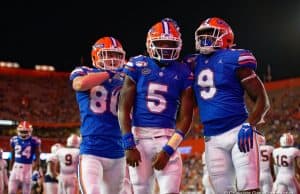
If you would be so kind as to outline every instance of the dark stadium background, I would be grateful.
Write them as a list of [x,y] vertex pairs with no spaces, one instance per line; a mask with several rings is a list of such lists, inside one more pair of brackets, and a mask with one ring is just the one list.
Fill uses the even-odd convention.
[[1,2],[0,23],[0,61],[12,61],[17,62],[24,68],[32,68],[37,64],[54,65],[57,71],[71,71],[74,67],[82,62],[89,65],[90,61],[90,47],[100,37],[106,35],[114,36],[122,42],[128,57],[144,53],[146,34],[150,26],[162,18],[167,17],[174,18],[181,27],[183,39],[183,55],[194,51],[194,31],[203,20],[209,17],[216,16],[223,18],[231,25],[236,36],[236,42],[239,48],[245,48],[251,50],[259,61],[258,72],[262,79],[266,75],[268,64],[271,70],[273,80],[300,76],[299,60],[300,48],[300,1],[293,0],[289,1],[276,0],[272,1],[199,1],[159,0],[149,1],[102,1],[50,1],[5,1]]

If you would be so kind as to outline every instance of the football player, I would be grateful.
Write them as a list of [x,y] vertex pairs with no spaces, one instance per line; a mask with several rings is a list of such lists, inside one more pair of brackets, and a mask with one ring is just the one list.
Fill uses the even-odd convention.
[[44,188],[45,194],[57,194],[58,192],[58,179],[57,179],[59,174],[58,169],[58,160],[55,154],[56,154],[57,150],[63,147],[60,143],[57,143],[51,146],[51,153],[47,158],[46,160],[47,166],[46,172],[44,180]]
[[120,42],[116,39],[112,37],[102,37],[92,46],[92,60],[94,68],[84,67],[78,67],[71,73],[70,78],[72,80],[73,88],[76,92],[76,97],[80,112],[81,120],[82,121],[80,130],[82,138],[82,142],[80,146],[80,158],[79,172],[80,188],[83,193],[106,194],[119,193],[123,184],[125,169],[125,165],[124,150],[122,141],[121,132],[117,116],[117,108],[119,93],[123,83],[123,78],[120,72],[125,60],[125,52]]
[[10,162],[11,173],[9,178],[8,193],[11,194],[16,194],[19,187],[22,187],[22,194],[30,194],[31,188],[31,182],[33,163],[35,160],[35,169],[39,171],[40,163],[41,141],[38,137],[32,136],[33,126],[27,121],[21,121],[17,127],[17,136],[13,136],[10,140],[10,144],[12,149],[11,154],[12,152],[12,158]]
[[260,191],[263,193],[269,193],[272,191],[273,181],[274,179],[275,181],[273,166],[273,159],[272,154],[274,147],[270,145],[266,145],[266,141],[264,136],[262,135],[258,135],[257,137],[257,141],[259,146],[259,150],[260,156],[259,155],[260,161],[260,180],[259,178],[260,186]]
[[177,148],[183,139],[190,126],[193,109],[193,94],[192,89],[193,75],[187,65],[177,61],[181,51],[182,43],[181,34],[178,26],[174,20],[166,18],[153,25],[148,32],[146,42],[147,51],[149,56],[141,55],[131,58],[125,66],[124,70],[126,77],[120,95],[119,112],[119,120],[123,135],[123,139],[126,152],[126,160],[129,166],[130,177],[133,187],[134,194],[150,194],[153,188],[154,178],[157,178],[159,189],[161,193],[179,193],[182,170],[182,160]]
[[4,149],[0,148],[0,193],[4,193],[4,192],[6,189],[8,185],[7,166],[7,163],[5,159],[3,159],[3,150]]
[[294,147],[294,138],[292,134],[290,133],[284,133],[280,138],[280,147],[275,149],[274,148],[273,155],[275,166],[276,179],[273,186],[272,192],[277,193],[299,193],[300,191],[297,191],[297,183],[295,175],[296,160],[300,158],[300,151],[298,148]]
[[[78,192],[77,170],[78,165],[79,161],[79,152],[80,138],[77,134],[72,134],[67,138],[66,147],[62,147],[58,149],[55,153],[55,155],[58,161],[60,171],[59,172],[59,176],[58,181],[59,179],[58,193],[71,194],[77,194]],[[53,170],[56,168],[52,167],[50,168]],[[54,170],[51,174],[55,174]]]
[[[269,100],[263,84],[255,72],[257,65],[256,59],[250,51],[242,49],[231,49],[234,45],[234,35],[230,26],[223,20],[217,17],[209,18],[202,22],[195,32],[195,43],[196,49],[199,53],[189,56],[185,59],[192,67],[195,75],[194,90],[199,111],[199,117],[204,126],[205,145],[206,163],[211,181],[216,193],[232,192],[236,192],[236,185],[239,192],[246,191],[252,192],[259,191],[259,166],[258,159],[259,155],[254,130],[258,124],[263,123],[263,119],[269,108]],[[255,103],[252,113],[248,114],[244,100],[245,91]]]

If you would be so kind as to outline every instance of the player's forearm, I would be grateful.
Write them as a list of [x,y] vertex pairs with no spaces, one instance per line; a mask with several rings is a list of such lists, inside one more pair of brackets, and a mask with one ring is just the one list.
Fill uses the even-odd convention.
[[134,104],[136,92],[136,88],[135,83],[133,83],[130,79],[126,78],[123,87],[120,93],[119,104],[118,117],[120,126],[122,130],[122,133],[125,134],[131,132],[131,126],[132,128],[131,122],[132,124],[131,116],[131,114],[130,116]]
[[126,98],[127,100],[126,95],[121,96],[123,97],[120,96],[119,108],[118,115],[119,122],[120,126],[121,129],[123,134],[125,134],[131,132],[132,124],[131,126],[132,121],[130,115],[130,114],[132,107],[132,103],[128,102],[127,104],[125,100]]
[[77,91],[85,91],[90,89],[93,87],[103,83],[103,82],[109,78],[109,73],[105,72],[100,72],[96,73],[91,73],[87,75],[80,77],[77,78],[73,80],[73,89]]
[[259,96],[258,96],[256,101],[255,104],[254,108],[252,112],[249,116],[248,121],[251,124],[249,125],[255,126],[255,125],[264,123],[264,118],[268,111],[270,107],[270,105],[268,97],[264,89]]

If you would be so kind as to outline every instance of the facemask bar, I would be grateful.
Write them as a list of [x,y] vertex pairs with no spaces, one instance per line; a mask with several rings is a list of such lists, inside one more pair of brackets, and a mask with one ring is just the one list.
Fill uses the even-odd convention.
[[223,44],[222,39],[222,37],[226,35],[226,34],[222,29],[218,28],[203,28],[199,27],[196,31],[195,34],[195,38],[196,50],[200,51],[200,53],[205,54],[209,54],[215,51],[215,49],[222,48]]
[[96,60],[96,65],[99,69],[100,68],[107,70],[114,70],[118,68],[125,63],[125,52],[121,50],[111,49],[101,49],[97,54],[98,58],[99,58],[97,62]]
[[181,48],[180,42],[176,40],[168,40],[168,41],[172,41],[177,43],[177,46],[173,48],[169,48],[161,47],[155,45],[155,42],[162,41],[166,41],[165,39],[158,39],[154,40],[149,40],[151,41],[150,46],[150,48],[152,52],[152,56],[151,57],[157,60],[170,61],[178,59],[180,54]]

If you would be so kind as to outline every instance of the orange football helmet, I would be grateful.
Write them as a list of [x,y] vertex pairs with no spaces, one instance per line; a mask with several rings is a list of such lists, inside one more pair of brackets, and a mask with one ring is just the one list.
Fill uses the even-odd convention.
[[230,48],[234,46],[235,46],[234,41],[234,34],[232,31],[231,27],[223,20],[219,18],[215,17],[211,18],[209,18],[202,22],[195,32],[195,44],[196,50],[203,54],[209,54],[220,48]]
[[151,27],[147,34],[146,45],[147,51],[150,57],[157,60],[162,61],[169,61],[178,59],[181,51],[182,45],[181,32],[180,34],[179,28],[176,22],[173,20],[169,18],[165,18]]
[[103,37],[99,39],[98,39],[94,45],[93,44],[91,53],[93,65],[97,68],[99,68],[107,70],[113,70],[118,68],[122,66],[125,62],[125,52],[120,42],[116,39],[112,37]]
[[30,137],[32,133],[33,129],[32,125],[27,121],[22,121],[18,124],[17,128],[17,132],[18,136],[22,138],[22,139],[26,139]]

